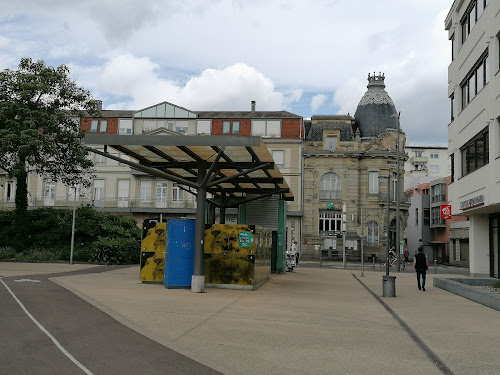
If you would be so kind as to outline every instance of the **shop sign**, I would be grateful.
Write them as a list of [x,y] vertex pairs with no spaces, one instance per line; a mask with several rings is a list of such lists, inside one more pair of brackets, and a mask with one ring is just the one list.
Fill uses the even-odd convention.
[[463,201],[460,204],[460,209],[463,210],[468,209],[479,206],[484,204],[484,195],[480,195]]
[[451,205],[441,205],[440,207],[441,215],[441,219],[443,220],[450,219],[452,218],[451,213]]

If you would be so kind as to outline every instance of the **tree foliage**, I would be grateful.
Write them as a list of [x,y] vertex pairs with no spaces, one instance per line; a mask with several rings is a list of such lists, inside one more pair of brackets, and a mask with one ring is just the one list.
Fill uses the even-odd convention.
[[[83,133],[80,128],[78,119],[86,112],[93,116],[98,115],[98,102],[92,99],[90,92],[80,87],[69,77],[69,69],[63,65],[56,68],[48,66],[42,60],[35,62],[28,58],[22,58],[17,70],[6,69],[0,72],[0,170],[6,171],[10,177],[16,179],[16,218],[15,225],[19,226],[25,221],[28,204],[27,176],[30,172],[34,172],[46,179],[53,181],[60,181],[68,185],[90,185],[93,162],[88,158],[83,141]],[[16,242],[22,247],[24,239],[19,237]]]
[[0,72],[0,168],[17,180],[16,210],[27,210],[26,179],[29,172],[34,172],[52,181],[61,181],[68,185],[82,184],[89,186],[93,163],[88,157],[83,142],[83,133],[80,128],[78,119],[86,112],[97,116],[98,105],[87,90],[78,86],[69,76],[69,69],[63,65],[56,68],[45,65],[44,60],[35,62],[28,58],[22,58],[17,70],[6,69]]

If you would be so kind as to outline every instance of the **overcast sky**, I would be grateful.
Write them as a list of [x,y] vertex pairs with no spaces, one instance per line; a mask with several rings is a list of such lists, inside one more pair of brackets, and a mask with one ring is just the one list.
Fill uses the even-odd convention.
[[385,72],[386,90],[401,113],[401,128],[410,138],[410,145],[446,146],[450,107],[447,95],[447,68],[451,61],[451,46],[444,28],[444,20],[454,0],[145,0],[15,0],[2,2],[0,9],[0,69],[16,68],[21,58],[43,59],[49,66],[68,65],[74,78],[103,102],[104,109],[140,109],[165,101],[194,110],[250,110],[251,99],[257,101],[257,110],[286,110],[306,118],[321,114],[353,114],[366,89],[368,72]]

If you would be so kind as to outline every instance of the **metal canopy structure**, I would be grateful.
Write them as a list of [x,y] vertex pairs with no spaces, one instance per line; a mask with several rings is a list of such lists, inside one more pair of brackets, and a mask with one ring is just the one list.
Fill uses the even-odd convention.
[[[223,208],[231,206],[231,198],[239,205],[254,200],[278,194],[282,200],[293,201],[293,195],[263,141],[260,137],[238,136],[127,135],[86,135],[84,140],[87,146],[87,150],[128,165],[147,174],[173,181],[185,186],[186,190],[196,195],[197,200],[193,274],[191,285],[191,291],[199,293],[204,292],[204,255],[205,205],[208,193],[212,195],[212,202]],[[135,160],[134,161],[123,159],[108,152],[109,147]],[[104,152],[91,147],[91,145],[104,145]]]
[[[186,190],[195,194],[200,185],[198,182],[199,168],[206,169],[206,174],[201,184],[213,197],[212,201],[219,205],[231,198],[238,198],[238,204],[276,194],[280,194],[280,199],[290,201],[294,199],[292,192],[274,162],[270,153],[260,137],[237,136],[205,136],[139,135],[85,135],[85,142],[89,151],[119,161],[147,174],[173,181],[185,186]],[[137,161],[129,161],[109,153],[106,148],[111,148]],[[89,145],[104,145],[105,151],[97,150]]]

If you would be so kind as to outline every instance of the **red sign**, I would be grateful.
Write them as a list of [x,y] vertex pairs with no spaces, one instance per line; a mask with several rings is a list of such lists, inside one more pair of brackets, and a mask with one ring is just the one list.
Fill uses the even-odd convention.
[[441,219],[450,219],[452,218],[451,213],[451,205],[441,205],[440,207],[441,215]]

